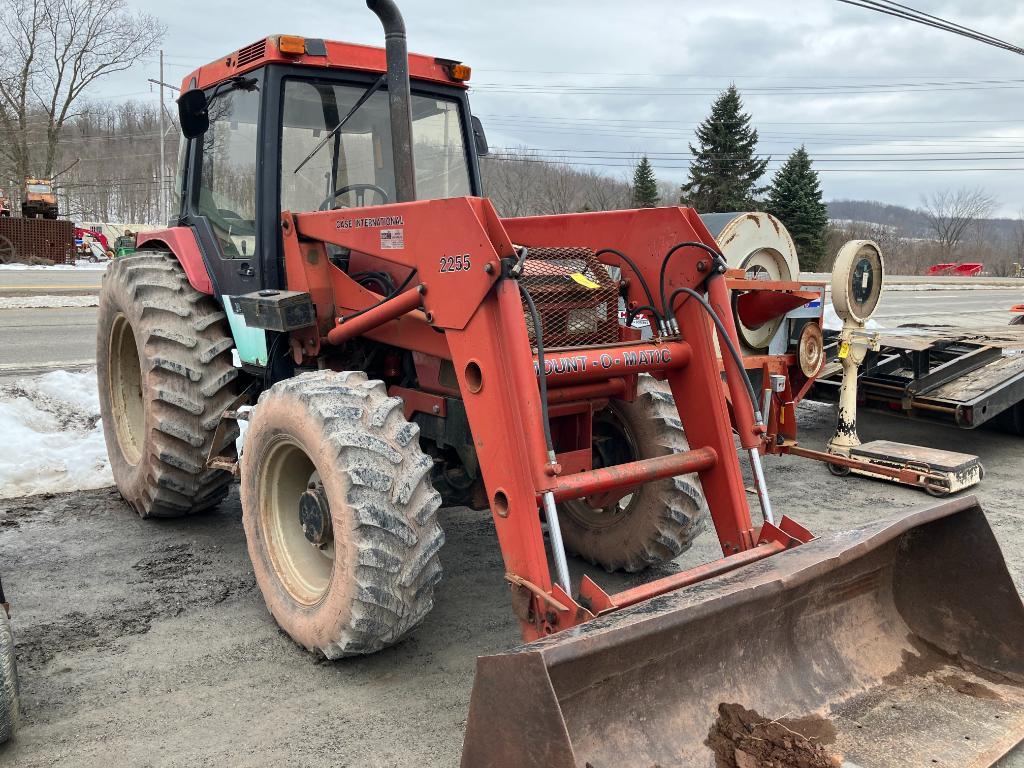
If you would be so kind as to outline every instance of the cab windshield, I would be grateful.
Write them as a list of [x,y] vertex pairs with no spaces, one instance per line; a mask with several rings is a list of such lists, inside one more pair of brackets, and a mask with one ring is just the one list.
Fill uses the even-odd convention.
[[[342,85],[335,82],[288,78],[284,85],[281,148],[281,210],[298,212],[378,205],[396,201],[391,136],[387,91],[379,90],[363,103],[335,136],[299,169],[295,170],[324,137],[340,122],[366,90],[365,86]],[[459,102],[453,100],[413,93],[411,103],[417,194],[418,199],[435,199],[471,195],[470,181]]]
[[34,194],[41,194],[43,195],[51,193],[51,186],[44,184],[28,184],[28,192]]

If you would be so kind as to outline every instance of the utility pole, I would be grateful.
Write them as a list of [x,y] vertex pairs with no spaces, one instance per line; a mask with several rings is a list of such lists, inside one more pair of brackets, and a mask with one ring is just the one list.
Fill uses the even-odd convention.
[[165,149],[165,142],[166,134],[173,127],[173,123],[165,127],[165,116],[166,110],[164,102],[164,87],[174,91],[179,91],[180,89],[164,81],[163,51],[160,49],[160,74],[159,79],[155,80],[151,78],[147,79],[149,83],[159,86],[160,108],[160,140],[159,161],[160,165],[159,178],[159,213],[162,225],[167,223],[169,217],[168,208],[169,194],[169,182],[166,178]]
[[159,111],[160,119],[160,172],[159,176],[160,204],[160,226],[166,225],[168,219],[166,199],[165,169],[164,114],[164,72],[163,51],[161,48],[159,57],[160,67],[159,79],[160,81],[160,107]]

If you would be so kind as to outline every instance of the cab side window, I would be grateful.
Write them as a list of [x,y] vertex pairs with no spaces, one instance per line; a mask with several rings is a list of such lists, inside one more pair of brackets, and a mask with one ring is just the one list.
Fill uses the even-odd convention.
[[239,259],[251,258],[256,248],[256,186],[259,106],[260,92],[256,89],[232,91],[214,95],[209,105],[210,127],[203,137],[200,173],[196,212],[208,220],[218,241],[224,258]]

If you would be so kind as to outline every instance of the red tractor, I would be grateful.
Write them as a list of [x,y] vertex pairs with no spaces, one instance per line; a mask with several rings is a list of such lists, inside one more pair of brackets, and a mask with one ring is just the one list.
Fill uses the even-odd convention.
[[[114,261],[103,278],[98,325],[98,369],[103,423],[114,476],[122,496],[143,517],[191,515],[217,506],[240,475],[244,528],[257,581],[273,618],[299,644],[333,659],[376,651],[407,636],[429,612],[441,579],[439,507],[443,501],[491,510],[513,608],[527,646],[479,661],[463,758],[465,766],[701,766],[713,758],[704,742],[721,702],[737,701],[779,716],[825,711],[870,691],[837,726],[851,760],[878,748],[878,728],[930,749],[939,741],[980,756],[1001,733],[991,725],[967,742],[907,698],[897,670],[923,643],[1004,675],[1024,676],[1024,610],[978,503],[968,498],[837,537],[817,539],[787,516],[774,516],[760,465],[765,433],[758,396],[746,374],[719,246],[694,210],[676,207],[503,220],[482,193],[478,160],[487,143],[467,99],[468,66],[448,59],[406,53],[403,19],[391,0],[367,0],[386,28],[386,49],[284,35],[262,39],[196,70],[183,81],[179,110],[184,141],[176,227],[140,235],[137,253]],[[699,532],[709,511],[724,557],[614,594],[569,571],[570,554],[612,570],[637,571],[675,559]],[[748,456],[763,513],[752,521],[738,452]],[[235,449],[239,418],[250,419],[240,459]],[[754,300],[749,311],[767,318],[776,299]],[[652,322],[650,339],[627,321],[639,313]],[[1024,692],[1006,685],[999,699],[1024,704]],[[898,697],[904,721],[889,708]]]

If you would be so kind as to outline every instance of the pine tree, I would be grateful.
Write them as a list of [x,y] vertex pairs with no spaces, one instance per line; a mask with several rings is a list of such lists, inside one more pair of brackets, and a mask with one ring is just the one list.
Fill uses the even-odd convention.
[[735,85],[731,86],[714,101],[710,116],[701,123],[697,130],[699,149],[690,144],[690,150],[694,157],[690,170],[689,182],[681,187],[681,202],[695,208],[701,213],[744,211],[756,208],[755,198],[765,191],[765,187],[757,187],[757,183],[764,173],[769,160],[756,157],[757,131],[750,126],[750,115],[743,111],[743,104]]
[[792,236],[796,245],[801,269],[812,272],[821,262],[825,255],[825,242],[828,219],[827,208],[823,201],[818,173],[813,169],[811,159],[803,145],[791,154],[782,167],[776,172],[769,189],[766,210],[782,221]]
[[657,182],[652,165],[644,154],[635,169],[632,186],[632,203],[635,208],[652,208],[658,206],[659,198],[657,187]]

